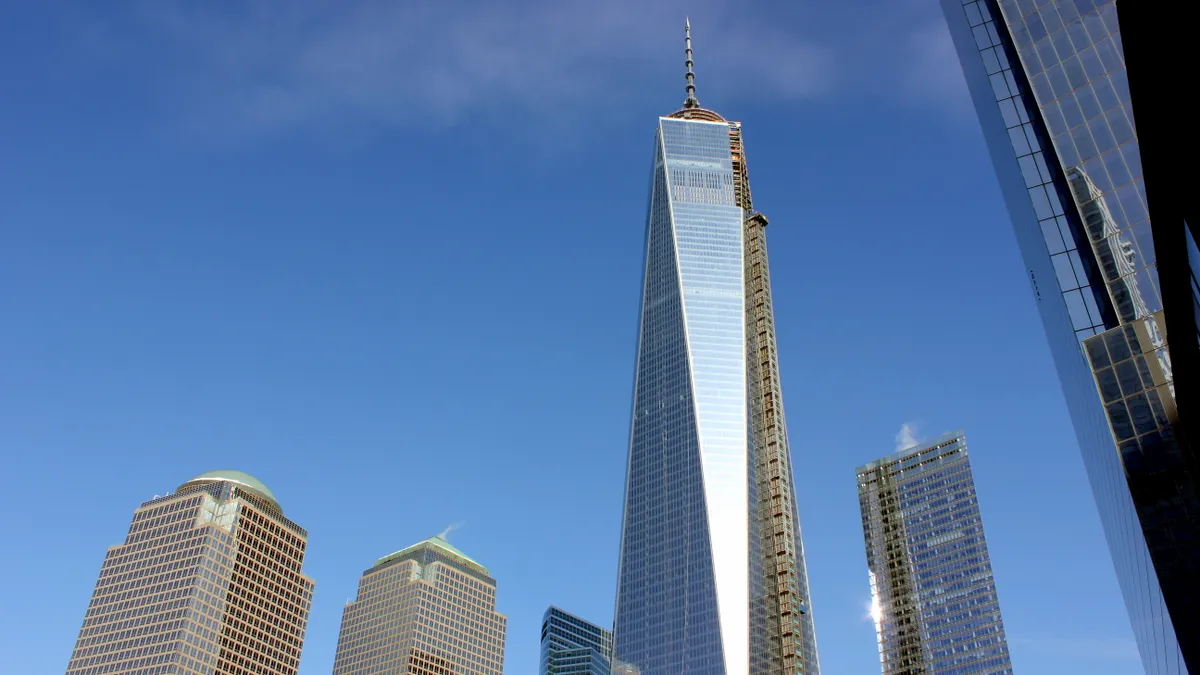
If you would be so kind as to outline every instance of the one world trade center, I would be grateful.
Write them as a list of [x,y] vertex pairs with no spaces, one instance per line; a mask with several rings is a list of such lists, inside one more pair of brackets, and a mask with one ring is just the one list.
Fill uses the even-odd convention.
[[614,629],[614,658],[645,675],[815,675],[819,672],[808,583],[782,402],[765,236],[766,218],[752,207],[740,124],[700,106],[695,92],[689,24],[686,43],[687,96],[682,109],[658,119],[645,242],[645,262]]

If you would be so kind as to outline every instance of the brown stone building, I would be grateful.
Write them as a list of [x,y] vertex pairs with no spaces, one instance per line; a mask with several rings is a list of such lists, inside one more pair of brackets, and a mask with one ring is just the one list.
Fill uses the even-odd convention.
[[108,551],[67,671],[67,675],[129,674],[148,675],[294,675],[297,671],[315,584],[301,572],[308,532],[285,517],[271,491],[257,479],[238,471],[214,471],[185,482],[175,493],[147,501],[137,509],[124,543]]
[[345,606],[333,675],[501,675],[507,618],[496,612],[496,583],[486,568],[463,554],[440,537],[433,537],[378,560],[361,578],[356,599]]

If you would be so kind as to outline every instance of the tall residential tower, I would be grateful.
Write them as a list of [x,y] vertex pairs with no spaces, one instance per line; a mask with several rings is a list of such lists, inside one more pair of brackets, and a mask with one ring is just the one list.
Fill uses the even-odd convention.
[[689,24],[686,29],[686,99],[681,110],[658,119],[645,241],[645,264],[614,630],[614,658],[636,667],[642,675],[818,675],[818,662],[791,461],[783,412],[765,238],[766,218],[752,207],[740,124],[700,106],[695,92]]
[[181,675],[296,675],[312,599],[313,581],[301,573],[308,532],[285,517],[272,492],[256,478],[237,471],[213,471],[187,481],[172,494],[147,501],[136,510],[125,542],[108,551],[67,671],[67,675],[97,675],[101,673],[175,673]]
[[333,670],[334,675],[502,675],[506,618],[496,611],[496,583],[487,569],[448,543],[442,536],[435,536],[377,560],[361,577],[356,599],[345,606]]
[[922,445],[913,446],[858,468],[856,473],[872,597],[872,615],[875,621],[883,675],[1013,675],[964,436],[956,432]]
[[[1197,399],[1197,322],[1200,288],[1194,280],[1200,257],[1191,228],[1171,205],[1192,203],[1189,183],[1168,180],[1191,160],[1181,149],[1188,130],[1142,128],[1146,134],[1159,133],[1159,183],[1153,195],[1146,190],[1146,158],[1134,112],[1154,112],[1132,97],[1116,0],[941,0],[1002,190],[1070,412],[1143,664],[1150,675],[1200,674],[1200,585],[1200,469],[1195,450],[1197,412],[1186,407]],[[1188,21],[1173,10],[1143,31],[1155,41],[1166,23]],[[1144,94],[1154,103],[1155,90],[1175,87],[1160,75],[1146,75]],[[1168,8],[1169,3],[1119,0],[1124,7]],[[1167,92],[1159,103],[1177,109],[1178,96]],[[1169,63],[1183,73],[1195,72],[1177,62]]]

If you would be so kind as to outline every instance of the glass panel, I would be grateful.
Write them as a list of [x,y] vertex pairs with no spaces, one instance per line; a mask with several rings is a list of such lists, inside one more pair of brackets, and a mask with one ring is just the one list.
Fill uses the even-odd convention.
[[1111,364],[1108,356],[1107,351],[1102,340],[1090,340],[1085,345],[1089,360],[1094,371],[1108,366]]
[[1104,336],[1105,343],[1111,358],[1115,362],[1123,361],[1132,357],[1129,347],[1121,330],[1113,330],[1106,333]]
[[1126,440],[1134,437],[1134,431],[1130,417],[1123,401],[1118,401],[1106,405],[1106,411],[1115,437],[1119,440]]
[[1016,108],[1012,99],[1007,99],[999,102],[999,107],[1007,129],[1020,125]]
[[1080,284],[1075,277],[1074,272],[1067,254],[1054,255],[1051,259],[1054,265],[1059,284],[1061,290],[1066,291],[1079,288]]
[[1157,427],[1155,419],[1145,394],[1139,393],[1128,399],[1127,403],[1134,429],[1137,434],[1143,434],[1154,431]]
[[1050,201],[1045,189],[1039,186],[1029,190],[1029,194],[1033,204],[1037,217],[1041,220],[1054,217],[1056,215],[1053,211]]
[[1098,384],[1103,400],[1107,403],[1115,401],[1121,398],[1121,393],[1118,381],[1115,373],[1112,368],[1105,368],[1096,372]]
[[1074,328],[1079,329],[1092,326],[1088,317],[1086,308],[1080,290],[1074,290],[1064,294],[1067,306]]
[[1003,73],[998,72],[990,76],[990,80],[992,85],[995,97],[998,101],[1009,98],[1013,95],[1009,92],[1008,85]]
[[1143,390],[1141,379],[1135,364],[1132,360],[1126,360],[1116,364],[1115,368],[1117,376],[1122,392],[1124,396],[1130,396],[1135,393]]
[[1025,179],[1027,188],[1033,187],[1042,183],[1042,181],[1035,161],[1033,155],[1028,155],[1018,158],[1022,173]]
[[1041,222],[1044,237],[1049,251],[1052,255],[1066,251],[1066,247],[1058,230],[1057,221],[1053,219],[1048,219]]
[[1010,140],[1017,156],[1029,154],[1031,151],[1022,127],[1015,127],[1009,130]]
[[1109,110],[1106,114],[1106,118],[1111,129],[1116,143],[1119,144],[1124,144],[1134,139],[1134,133],[1133,128],[1128,119],[1123,108],[1119,107]]
[[1124,185],[1132,180],[1125,163],[1121,150],[1117,149],[1113,149],[1104,154],[1101,158],[1113,186],[1119,186]]

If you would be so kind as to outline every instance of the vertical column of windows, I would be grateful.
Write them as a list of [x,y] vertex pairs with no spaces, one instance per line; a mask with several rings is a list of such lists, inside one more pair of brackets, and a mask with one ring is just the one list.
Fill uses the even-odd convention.
[[1043,145],[1042,139],[1047,138],[1036,104],[1022,87],[1023,75],[1010,61],[1010,53],[1005,47],[1000,34],[1007,29],[993,15],[995,6],[986,0],[964,2],[963,6],[1006,128],[1056,273],[1058,284],[1077,336],[1081,340],[1100,332],[1115,322],[1103,286],[1095,287],[1093,281],[1097,276],[1090,248],[1078,222],[1078,215],[1071,209],[1070,192],[1066,190],[1057,156]]

